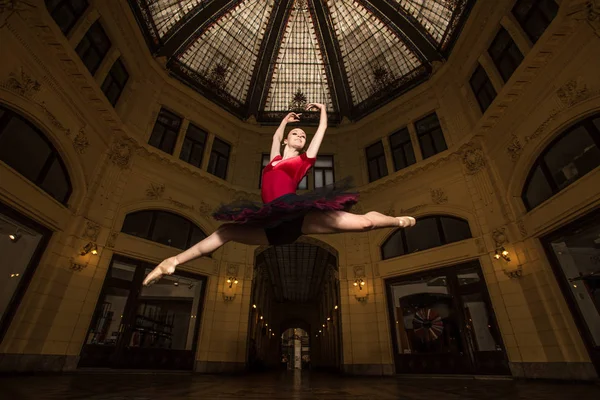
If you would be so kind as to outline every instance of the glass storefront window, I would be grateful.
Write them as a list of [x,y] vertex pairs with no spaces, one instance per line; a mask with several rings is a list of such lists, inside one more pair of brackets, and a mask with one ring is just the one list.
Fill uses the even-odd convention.
[[392,285],[396,321],[395,322],[400,354],[452,353],[462,351],[462,344],[460,338],[456,316],[453,310],[453,297],[449,292],[446,275],[438,275]]
[[579,311],[589,330],[594,346],[600,346],[600,253],[600,224],[596,223],[583,228],[571,230],[550,242],[550,247],[558,262],[558,266],[566,279],[573,298]]
[[[160,281],[150,286],[143,287],[139,297],[134,328],[130,343],[130,347],[159,348],[181,350],[192,350],[194,328],[196,324],[196,316],[194,310],[197,310],[201,295],[203,281],[172,275],[163,277]],[[146,269],[147,275],[152,269]]]

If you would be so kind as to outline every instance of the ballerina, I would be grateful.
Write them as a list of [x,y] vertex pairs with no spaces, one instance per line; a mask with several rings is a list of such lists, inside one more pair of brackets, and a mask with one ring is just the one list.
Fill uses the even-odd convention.
[[392,217],[373,211],[361,215],[347,212],[358,199],[358,194],[349,192],[350,182],[347,178],[331,185],[298,195],[296,189],[299,183],[307,172],[314,164],[327,127],[327,116],[325,104],[311,103],[305,108],[320,110],[320,120],[318,128],[306,151],[302,152],[306,143],[306,133],[300,128],[293,128],[284,140],[285,129],[288,123],[300,122],[301,113],[291,112],[284,117],[274,135],[270,155],[270,163],[263,169],[261,194],[263,204],[249,201],[240,201],[220,207],[213,215],[215,219],[229,222],[223,224],[212,234],[178,255],[165,259],[147,275],[143,283],[149,285],[157,281],[164,275],[172,275],[178,265],[212,253],[230,241],[248,245],[277,245],[290,244],[303,235],[369,231],[375,229],[398,227],[406,228],[415,225],[416,221],[412,216]]

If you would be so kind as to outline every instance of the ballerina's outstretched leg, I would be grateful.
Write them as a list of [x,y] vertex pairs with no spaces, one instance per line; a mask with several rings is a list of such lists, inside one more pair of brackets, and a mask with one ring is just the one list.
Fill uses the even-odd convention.
[[399,227],[404,228],[414,226],[416,222],[415,218],[409,216],[395,217],[387,216],[378,212],[372,211],[362,215],[341,211],[314,211],[306,214],[302,227],[302,234],[326,234],[348,232],[361,232],[384,228],[390,228]]

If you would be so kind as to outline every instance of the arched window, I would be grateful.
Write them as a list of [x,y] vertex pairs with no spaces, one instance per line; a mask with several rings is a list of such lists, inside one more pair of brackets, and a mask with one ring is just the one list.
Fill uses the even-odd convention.
[[24,118],[0,104],[0,160],[15,170],[42,189],[62,204],[66,204],[72,192],[72,186],[65,166],[58,152],[42,132]]
[[448,216],[429,216],[417,219],[417,224],[413,227],[405,229],[399,229],[390,236],[381,247],[382,259],[387,259],[428,249],[463,240],[472,237],[468,222],[459,218]]
[[125,219],[121,232],[166,245],[184,250],[195,244],[205,238],[206,234],[197,226],[186,218],[180,216],[166,211],[154,210],[145,210],[128,214]]
[[522,199],[528,211],[533,209],[600,165],[600,114],[597,113],[575,124],[568,128],[549,144],[536,161],[530,171],[522,192]]

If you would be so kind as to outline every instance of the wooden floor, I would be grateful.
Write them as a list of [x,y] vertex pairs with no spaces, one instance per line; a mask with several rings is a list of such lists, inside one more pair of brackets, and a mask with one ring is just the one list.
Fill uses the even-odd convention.
[[0,376],[0,398],[9,400],[47,399],[64,400],[80,399],[99,400],[128,400],[165,399],[225,400],[244,399],[267,400],[271,399],[308,400],[410,400],[477,399],[494,400],[498,399],[557,400],[573,399],[582,400],[600,399],[600,386],[596,383],[563,383],[532,381],[456,379],[391,377],[355,377],[295,371],[238,376],[220,376],[181,374],[130,373],[114,371],[109,373],[90,372],[55,376]]

